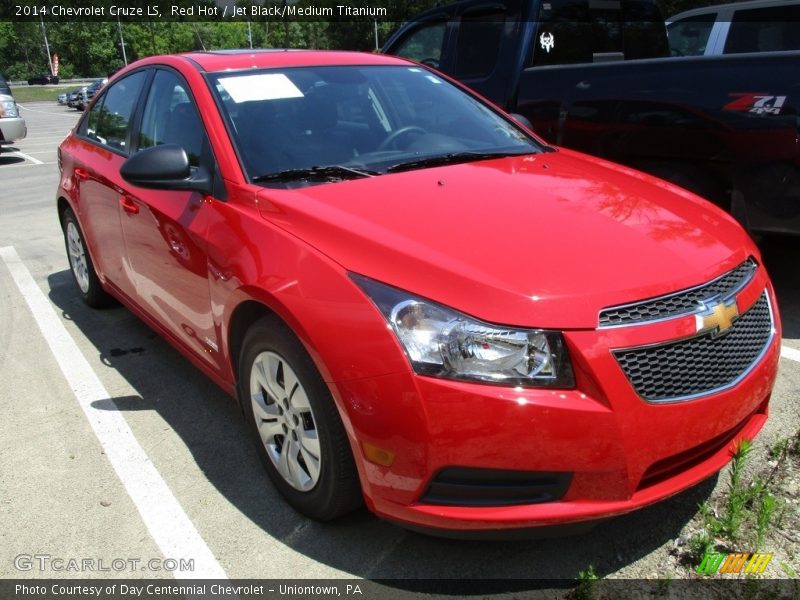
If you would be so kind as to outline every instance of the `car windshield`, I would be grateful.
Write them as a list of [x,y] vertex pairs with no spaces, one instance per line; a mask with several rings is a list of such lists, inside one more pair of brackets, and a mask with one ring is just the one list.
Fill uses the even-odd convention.
[[208,76],[211,86],[216,93],[243,166],[250,180],[273,187],[294,187],[495,157],[535,153],[544,149],[536,140],[478,100],[424,68],[411,66],[325,66],[217,73]]

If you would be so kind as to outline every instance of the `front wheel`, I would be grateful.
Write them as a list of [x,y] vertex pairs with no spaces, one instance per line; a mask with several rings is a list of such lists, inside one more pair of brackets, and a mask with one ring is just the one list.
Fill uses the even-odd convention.
[[329,520],[351,511],[361,503],[361,491],[355,466],[346,434],[331,394],[305,349],[284,323],[275,317],[266,317],[254,324],[245,337],[240,362],[238,392],[251,433],[263,464],[276,488],[297,511],[317,520]]

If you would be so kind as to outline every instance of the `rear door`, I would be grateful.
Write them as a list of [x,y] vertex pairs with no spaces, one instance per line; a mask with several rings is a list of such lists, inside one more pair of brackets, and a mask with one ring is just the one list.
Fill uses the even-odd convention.
[[147,76],[147,71],[141,70],[124,77],[110,86],[81,123],[77,131],[78,135],[72,138],[68,151],[73,163],[74,183],[78,189],[77,204],[79,219],[97,271],[103,280],[109,282],[130,298],[136,294],[124,250],[119,214],[119,204],[124,192],[119,172],[120,167],[129,155],[131,144],[131,121]]

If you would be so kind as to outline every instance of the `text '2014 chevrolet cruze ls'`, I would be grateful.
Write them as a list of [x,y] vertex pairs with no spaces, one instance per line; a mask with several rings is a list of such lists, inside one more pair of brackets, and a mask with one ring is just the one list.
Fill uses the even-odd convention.
[[752,438],[765,422],[778,361],[780,329],[774,294],[756,247],[730,216],[685,191],[643,174],[570,151],[548,147],[512,119],[434,70],[393,57],[344,52],[250,51],[198,53],[142,59],[114,76],[60,147],[61,175],[57,198],[71,269],[82,297],[93,307],[115,298],[125,304],[240,402],[262,459],[276,488],[299,511],[318,520],[340,516],[363,502],[376,514],[410,527],[467,535],[588,521],[629,511],[677,493],[724,467],[739,440]]

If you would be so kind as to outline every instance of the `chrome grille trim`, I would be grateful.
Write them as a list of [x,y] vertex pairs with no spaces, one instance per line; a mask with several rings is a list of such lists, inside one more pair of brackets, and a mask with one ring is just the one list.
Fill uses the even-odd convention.
[[[732,270],[704,284],[657,297],[626,304],[604,308],[599,314],[599,328],[603,329],[648,324],[687,316],[696,313],[703,302],[716,298],[724,300],[740,291],[751,281],[758,268],[756,261],[751,257]],[[648,316],[641,316],[642,311],[656,312]]]
[[[730,332],[724,336],[714,339],[709,332],[674,341],[663,342],[651,345],[611,351],[637,394],[644,400],[650,403],[661,404],[680,402],[707,396],[727,390],[739,384],[761,361],[771,346],[776,332],[773,307],[766,288],[754,304],[735,322]],[[656,353],[674,348],[688,349],[689,353],[694,351],[693,345],[708,343],[720,343],[715,348],[721,351],[727,350],[724,345],[727,336],[734,336],[743,334],[742,329],[750,326],[750,321],[759,318],[758,312],[766,308],[768,320],[768,330],[760,348],[752,360],[733,379],[706,389],[698,389],[675,395],[665,395],[659,396],[649,392],[641,382],[637,385],[633,364],[641,357],[652,360]],[[660,372],[655,368],[647,375],[653,378],[666,377],[676,380],[680,378],[669,372],[669,368],[676,368],[674,364],[667,364]],[[724,356],[719,354],[710,358],[709,364],[694,364],[695,369],[713,366],[713,361],[722,362],[729,360],[731,356]],[[745,337],[750,332],[744,332]]]

